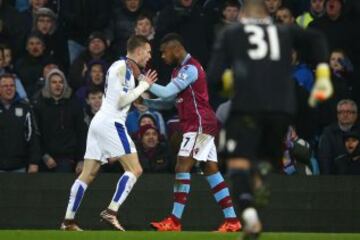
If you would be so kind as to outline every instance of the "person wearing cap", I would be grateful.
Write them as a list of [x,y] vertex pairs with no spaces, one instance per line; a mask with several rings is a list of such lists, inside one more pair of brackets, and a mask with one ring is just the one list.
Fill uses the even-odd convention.
[[360,137],[359,132],[355,131],[352,131],[348,132],[343,135],[343,139],[346,150],[345,154],[341,155],[335,159],[335,173],[339,175],[360,175]]
[[74,61],[70,66],[69,75],[69,84],[75,91],[82,86],[86,84],[86,73],[88,69],[88,64],[93,61],[103,61],[106,66],[109,66],[113,59],[112,55],[107,51],[108,47],[108,41],[105,35],[101,32],[95,31],[89,35],[87,49],[80,54]]
[[39,8],[35,13],[33,19],[32,31],[40,34],[44,40],[46,47],[45,52],[50,56],[54,58],[63,68],[67,70],[69,66],[69,57],[67,41],[63,32],[57,24],[57,16],[51,9],[47,8]]
[[140,163],[145,173],[169,173],[173,171],[174,164],[175,162],[172,153],[171,155],[170,149],[166,142],[161,140],[160,134],[157,128],[152,124],[145,124],[140,127],[139,132],[139,137],[137,141],[136,140],[136,145],[138,152]]

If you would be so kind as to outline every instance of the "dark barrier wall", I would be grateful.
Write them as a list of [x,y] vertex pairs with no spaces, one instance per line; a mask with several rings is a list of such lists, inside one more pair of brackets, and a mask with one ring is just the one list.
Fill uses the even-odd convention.
[[[300,231],[323,232],[360,232],[360,177],[301,177],[271,176],[270,180],[272,188],[272,196],[269,206],[260,212],[267,231]],[[33,175],[19,174],[7,174],[1,173],[0,178],[0,229],[58,229],[65,213],[69,190],[75,177],[69,174],[37,174]],[[170,212],[172,205],[172,191],[173,175],[146,175],[141,177],[128,199],[120,209],[119,219],[128,230],[148,230],[150,221],[163,219]],[[184,214],[183,230],[214,230],[222,221],[222,214],[211,194],[207,183],[202,176],[193,175],[189,202]],[[78,213],[78,221],[84,229],[108,229],[99,220],[98,215],[100,211],[108,205],[114,191],[118,176],[110,174],[101,174],[90,187],[87,192]]]

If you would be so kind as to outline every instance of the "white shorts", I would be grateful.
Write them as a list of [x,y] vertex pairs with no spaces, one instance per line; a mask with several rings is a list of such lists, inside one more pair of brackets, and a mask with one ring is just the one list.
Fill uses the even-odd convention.
[[91,121],[90,126],[88,131],[87,140],[86,150],[85,154],[84,159],[92,159],[100,161],[104,164],[108,162],[107,158],[120,157],[132,153],[136,153],[136,149],[134,144],[126,129],[125,124],[117,119],[115,119],[101,112],[98,112]]
[[188,132],[183,135],[183,138],[178,155],[179,156],[186,157],[191,156],[195,159],[199,161],[212,161],[217,162],[217,153],[215,144],[213,136],[206,134],[201,134],[194,132]]

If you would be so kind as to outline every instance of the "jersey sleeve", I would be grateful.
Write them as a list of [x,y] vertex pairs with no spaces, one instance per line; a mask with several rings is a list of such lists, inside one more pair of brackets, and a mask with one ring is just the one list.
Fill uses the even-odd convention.
[[172,81],[177,87],[180,91],[184,90],[185,88],[197,80],[198,76],[198,71],[196,67],[192,65],[186,65],[181,68],[176,77],[172,79]]

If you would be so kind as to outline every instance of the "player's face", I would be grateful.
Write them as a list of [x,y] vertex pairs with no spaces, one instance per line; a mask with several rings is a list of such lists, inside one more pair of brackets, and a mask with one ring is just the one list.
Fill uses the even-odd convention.
[[40,16],[36,24],[37,29],[43,34],[49,34],[54,25],[54,21],[49,17],[45,16]]
[[153,129],[148,129],[144,134],[142,138],[142,142],[144,147],[147,148],[152,148],[156,147],[159,142],[159,139],[157,131]]
[[174,52],[174,46],[170,44],[163,44],[160,49],[161,53],[161,57],[166,64],[171,65],[177,64],[177,60],[175,55]]
[[281,5],[281,0],[265,0],[265,4],[267,9],[270,14],[274,14],[278,9]]
[[146,43],[145,45],[139,48],[138,49],[139,61],[138,59],[137,64],[141,67],[145,68],[147,63],[151,58],[151,47],[149,43]]
[[102,99],[103,93],[99,92],[97,93],[89,93],[88,97],[87,102],[90,107],[92,111],[92,112],[96,113],[100,108],[102,103]]
[[31,56],[38,57],[42,55],[45,49],[45,47],[41,40],[40,39],[36,37],[31,37],[27,42],[27,50]]
[[344,59],[344,57],[343,53],[339,52],[332,52],[330,58],[330,67],[333,71],[338,72],[343,70],[343,66],[341,65],[340,61]]
[[15,96],[16,89],[15,84],[15,82],[13,78],[2,78],[0,82],[0,97],[5,101],[11,101]]
[[320,13],[324,10],[324,6],[325,0],[311,0],[311,7],[312,11],[314,11],[316,13]]
[[51,76],[50,81],[50,91],[52,96],[56,98],[60,98],[63,93],[64,89],[64,81],[62,77],[56,74],[55,74]]
[[97,65],[93,65],[91,68],[90,74],[91,80],[95,85],[99,85],[103,83],[104,79],[104,74],[102,68],[103,67],[99,64],[95,64]]
[[339,16],[341,12],[342,6],[340,2],[340,0],[329,0],[326,5],[326,11],[329,17],[337,17]]
[[340,105],[337,110],[337,114],[338,122],[343,125],[350,125],[355,123],[357,118],[357,112],[354,108],[350,103],[347,103]]
[[353,137],[348,137],[350,138],[347,138],[345,142],[345,146],[348,152],[349,153],[353,153],[356,148],[359,144],[359,140]]
[[276,13],[276,19],[280,22],[284,24],[290,24],[294,23],[294,19],[291,13],[286,9],[282,9],[284,10],[278,10]]

